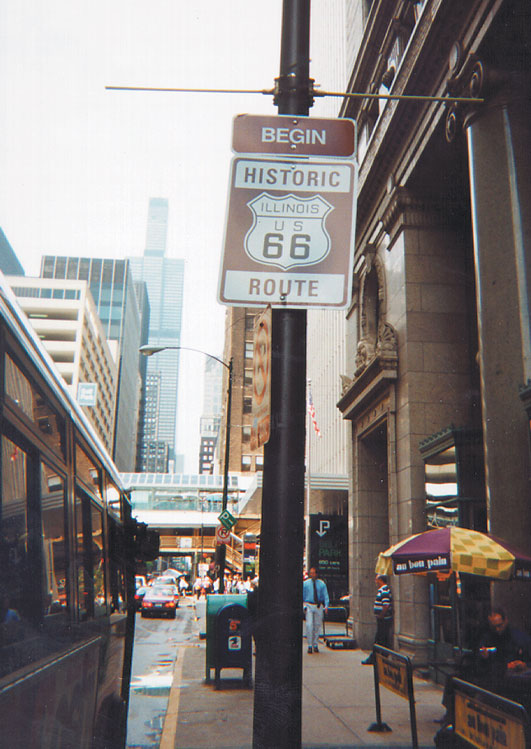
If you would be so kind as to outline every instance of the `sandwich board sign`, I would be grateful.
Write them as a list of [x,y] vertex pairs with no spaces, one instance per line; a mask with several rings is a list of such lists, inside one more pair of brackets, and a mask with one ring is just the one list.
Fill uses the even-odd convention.
[[[229,197],[218,298],[221,303],[236,306],[270,306],[292,308],[346,308],[350,303],[351,279],[354,253],[355,199],[357,184],[357,166],[354,158],[355,124],[350,120],[326,120],[286,116],[266,117],[245,115],[245,122],[251,123],[250,134],[245,139],[242,134],[246,129],[236,117],[233,144],[248,150],[232,159]],[[330,151],[340,151],[333,161]],[[256,154],[258,148],[263,148],[265,152]]]

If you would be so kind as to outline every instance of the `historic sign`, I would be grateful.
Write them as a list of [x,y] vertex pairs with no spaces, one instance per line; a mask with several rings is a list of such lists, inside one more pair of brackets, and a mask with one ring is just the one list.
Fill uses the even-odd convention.
[[315,162],[237,157],[233,160],[230,193],[218,298],[221,303],[237,306],[265,305],[288,307],[345,308],[350,304],[352,264],[354,251],[355,195],[357,174],[355,163],[344,161]]

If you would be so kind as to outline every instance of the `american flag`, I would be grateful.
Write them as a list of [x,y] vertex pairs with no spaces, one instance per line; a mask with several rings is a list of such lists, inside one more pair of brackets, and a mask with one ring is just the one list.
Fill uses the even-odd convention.
[[311,419],[315,432],[318,437],[322,436],[319,428],[317,424],[315,408],[313,401],[312,393],[310,388],[308,388],[308,413]]

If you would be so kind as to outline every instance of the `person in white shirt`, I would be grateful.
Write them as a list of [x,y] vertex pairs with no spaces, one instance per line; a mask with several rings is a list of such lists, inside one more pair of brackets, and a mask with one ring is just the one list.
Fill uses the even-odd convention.
[[316,567],[311,567],[309,571],[309,578],[303,582],[303,603],[306,615],[306,634],[309,654],[319,652],[318,643],[318,639],[323,627],[324,616],[328,609],[329,603],[329,595],[325,582],[318,578]]

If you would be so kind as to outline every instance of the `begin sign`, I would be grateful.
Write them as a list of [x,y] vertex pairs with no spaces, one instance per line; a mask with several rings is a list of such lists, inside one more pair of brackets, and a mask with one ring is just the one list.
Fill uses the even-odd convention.
[[233,150],[239,154],[274,154],[298,156],[319,156],[345,158],[354,158],[356,142],[356,126],[353,120],[342,118],[334,119],[287,115],[270,116],[242,114],[235,117],[233,125]]

